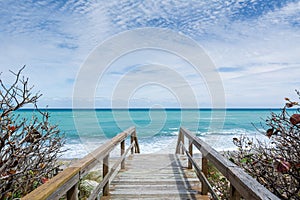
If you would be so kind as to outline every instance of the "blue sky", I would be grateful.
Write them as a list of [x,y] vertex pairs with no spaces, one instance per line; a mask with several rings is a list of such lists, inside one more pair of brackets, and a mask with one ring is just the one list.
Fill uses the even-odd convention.
[[[300,1],[294,0],[227,0],[221,1],[211,0],[203,1],[104,1],[72,0],[68,1],[58,0],[26,0],[22,1],[0,0],[0,64],[1,78],[9,82],[12,77],[9,73],[9,69],[16,71],[26,63],[24,75],[29,77],[36,90],[40,91],[44,94],[39,103],[42,107],[46,105],[50,107],[72,107],[73,91],[80,70],[91,53],[105,41],[117,34],[139,28],[153,27],[167,29],[190,38],[199,44],[214,63],[216,71],[221,78],[224,90],[226,107],[280,107],[284,104],[283,97],[295,97],[294,89],[299,89],[300,59]],[[179,107],[183,105],[190,107],[211,107],[212,95],[205,77],[193,72],[192,67],[184,59],[169,52],[144,49],[125,55],[113,61],[99,80],[95,92],[94,99],[96,107],[121,107],[125,105],[133,107]],[[191,103],[187,91],[192,92],[197,103]],[[121,95],[127,88],[132,88],[129,95]],[[179,81],[174,85],[175,77]],[[179,96],[187,96],[180,100]],[[122,83],[122,89],[117,85]]]

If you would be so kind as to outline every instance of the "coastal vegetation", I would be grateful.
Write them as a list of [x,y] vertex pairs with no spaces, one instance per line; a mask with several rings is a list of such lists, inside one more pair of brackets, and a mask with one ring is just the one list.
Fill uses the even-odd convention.
[[[37,105],[38,100],[42,96],[39,92],[33,93],[33,86],[29,86],[29,79],[21,75],[25,67],[24,65],[17,73],[11,71],[14,78],[11,85],[3,82],[0,78],[0,168],[0,200],[18,198],[28,193],[36,188],[58,173],[58,164],[57,160],[63,151],[61,147],[64,145],[64,137],[56,125],[51,125],[49,121],[49,113],[39,109]],[[18,112],[19,109],[29,107],[34,109],[29,111],[33,114],[29,117],[21,116]]]
[[[286,103],[279,113],[273,112],[270,115],[261,126],[264,131],[256,129],[268,138],[266,141],[254,141],[253,139],[243,135],[238,138],[233,138],[233,142],[237,147],[237,151],[229,152],[227,155],[230,160],[242,168],[264,186],[281,199],[300,199],[300,117],[299,103],[288,98],[285,98]],[[300,100],[300,92],[296,91],[296,92]]]

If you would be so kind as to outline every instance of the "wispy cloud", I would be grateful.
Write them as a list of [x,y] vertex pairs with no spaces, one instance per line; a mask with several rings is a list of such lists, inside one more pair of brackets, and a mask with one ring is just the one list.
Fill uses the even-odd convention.
[[[78,71],[91,51],[106,39],[120,32],[137,28],[153,27],[166,28],[187,35],[196,41],[203,47],[215,64],[222,78],[226,95],[227,105],[233,107],[281,106],[280,97],[291,95],[295,89],[299,87],[300,62],[299,58],[300,52],[300,0],[248,0],[238,1],[234,0],[220,1],[165,1],[161,2],[151,1],[89,1],[85,0],[55,1],[40,0],[34,1],[0,1],[0,65],[1,69],[6,75],[9,69],[16,70],[25,64],[28,66],[24,74],[30,77],[34,85],[45,94],[43,101],[51,106],[71,106],[71,101],[74,81]],[[180,74],[187,82],[197,96],[199,102],[209,101],[209,93],[205,85],[205,80],[194,73],[191,66],[182,59],[177,56],[159,52],[145,51],[134,56],[126,55],[119,62],[115,61],[102,80],[100,90],[96,95],[102,98],[104,105],[108,107],[113,88],[124,75],[130,73],[131,80],[124,81],[124,86],[130,88],[134,81],[146,80],[150,77],[167,80],[166,83],[171,83],[173,77],[167,77],[165,71],[151,68],[142,68],[146,65],[168,66]],[[141,99],[137,105],[156,104],[160,102],[164,105],[168,102],[172,105],[178,105],[170,92],[167,96],[158,95],[154,98],[147,97],[167,90],[153,86],[138,90],[138,94],[132,96],[135,102]],[[181,85],[183,93],[188,89]],[[254,102],[257,97],[264,99]],[[124,99],[120,97],[120,101],[129,101]]]

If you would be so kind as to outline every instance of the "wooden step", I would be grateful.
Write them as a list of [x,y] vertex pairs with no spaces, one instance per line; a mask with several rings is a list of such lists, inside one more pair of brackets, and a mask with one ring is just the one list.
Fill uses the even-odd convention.
[[180,156],[173,154],[138,154],[130,157],[126,161],[125,170],[121,170],[111,182],[110,185],[110,195],[102,199],[150,199],[148,200],[161,199],[209,199],[208,196],[200,194],[201,188],[201,184],[193,170],[187,168],[187,161],[185,157]]
[[209,197],[205,195],[198,195],[180,194],[177,194],[173,195],[125,195],[119,196],[111,195],[113,196],[102,197],[101,200],[133,200],[137,199],[142,200],[180,200],[209,200]]

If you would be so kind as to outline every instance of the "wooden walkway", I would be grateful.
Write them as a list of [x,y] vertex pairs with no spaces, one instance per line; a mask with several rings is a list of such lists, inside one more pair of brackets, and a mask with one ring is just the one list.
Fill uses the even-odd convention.
[[[150,199],[154,200],[159,199],[179,199],[183,200],[202,199],[209,199],[207,195],[200,194],[209,194],[216,200],[220,199],[207,179],[208,167],[208,161],[218,169],[230,183],[228,192],[231,200],[240,200],[242,196],[244,199],[263,200],[267,199],[278,200],[280,199],[274,195],[236,165],[223,157],[209,145],[203,141],[190,131],[182,127],[180,128],[175,154],[140,154],[137,135],[134,127],[125,130],[110,140],[70,166],[53,178],[22,198],[22,200],[58,200],[62,198],[69,200],[79,200],[79,182],[99,163],[102,165],[102,180],[96,187],[89,196],[87,200],[112,199]],[[118,145],[120,145],[120,157],[114,159],[110,159],[110,153]],[[201,152],[201,158],[193,153],[193,147]],[[125,143],[126,138],[131,142],[126,150]]]
[[201,185],[193,169],[187,169],[187,160],[186,156],[174,154],[136,154],[130,156],[126,161],[125,169],[120,171],[110,184],[110,189],[109,196],[100,199],[152,199],[187,199],[209,199],[207,195],[200,195]]

